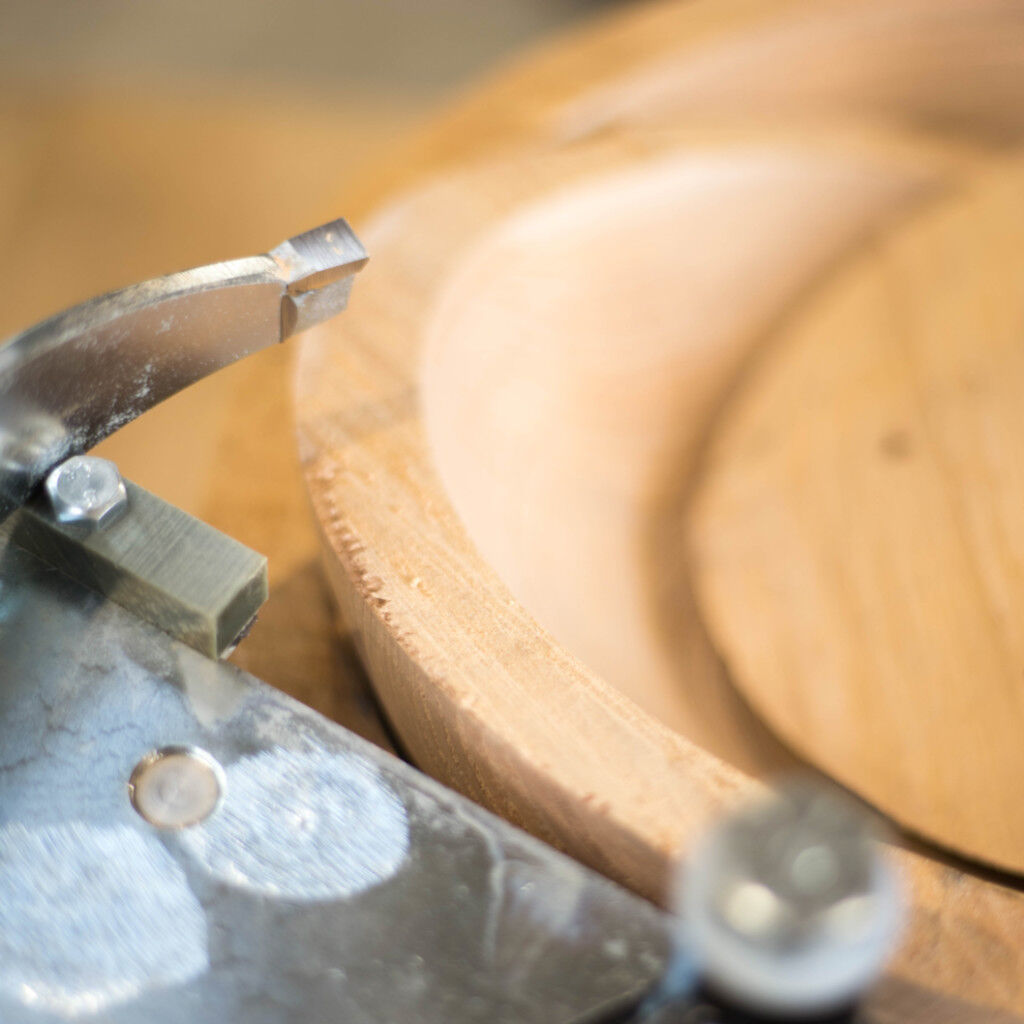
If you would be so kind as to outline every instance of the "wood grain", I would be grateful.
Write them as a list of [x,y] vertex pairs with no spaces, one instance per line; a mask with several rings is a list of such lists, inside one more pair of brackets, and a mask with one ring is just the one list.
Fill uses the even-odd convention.
[[[793,762],[737,699],[683,589],[665,590],[652,615],[650,521],[666,465],[674,480],[687,481],[710,409],[766,322],[778,315],[826,264],[901,207],[931,195],[952,163],[935,149],[852,133],[810,144],[799,131],[788,137],[749,129],[662,142],[616,168],[627,141],[604,145],[608,170],[591,164],[581,178],[545,182],[532,161],[495,166],[462,186],[509,201],[489,204],[486,228],[446,244],[464,248],[431,309],[423,309],[423,368],[418,384],[430,452],[446,493],[479,552],[552,637],[654,717],[732,764],[759,774],[791,767]],[[418,227],[406,210],[405,229],[415,238]],[[738,225],[758,224],[753,236]]]
[[1024,871],[1024,815],[1019,798],[1024,769],[1024,524],[1024,458],[1024,163],[1019,161],[972,182],[962,195],[875,244],[778,333],[719,420],[694,508],[691,534],[698,592],[710,626],[736,680],[767,720],[801,752],[915,831],[962,853],[1013,871]]
[[[897,37],[906,45],[946,38],[946,55],[926,77],[926,103],[900,69],[923,75],[922,63],[890,55],[881,64],[867,62],[859,87],[871,81],[871,103],[858,103],[856,89],[818,89],[823,65],[844,65],[844,51],[803,62],[787,103],[753,118],[732,112],[699,117],[708,81],[604,117],[602,96],[628,95],[654,65],[680,64],[785,22],[797,34],[811,8],[872,14],[846,58],[859,67],[885,18],[883,5],[661,4],[621,13],[573,39],[557,42],[471,95],[364,186],[403,189],[364,231],[374,256],[344,324],[320,332],[303,345],[296,386],[303,459],[325,543],[327,568],[346,617],[391,719],[421,767],[638,890],[663,899],[673,860],[713,817],[757,784],[678,730],[640,709],[648,674],[622,672],[613,685],[567,647],[570,626],[596,661],[623,622],[609,614],[592,631],[583,620],[622,596],[600,593],[603,576],[587,575],[588,554],[628,567],[607,589],[629,586],[647,572],[636,617],[665,644],[674,613],[676,635],[686,635],[693,599],[659,591],[655,567],[628,566],[628,527],[618,534],[619,554],[588,523],[617,517],[613,506],[648,510],[647,532],[668,527],[658,517],[670,468],[676,489],[686,477],[703,432],[682,391],[664,374],[665,400],[620,399],[622,354],[606,343],[602,313],[619,321],[618,343],[634,328],[650,350],[687,325],[663,292],[671,277],[647,251],[689,255],[681,243],[630,237],[622,206],[601,197],[612,180],[633,182],[629,195],[653,191],[644,169],[669,158],[685,118],[694,153],[716,152],[723,141],[709,137],[731,120],[738,134],[799,138],[810,161],[830,134],[866,116],[877,126],[860,133],[866,160],[879,123],[915,134],[941,127],[939,180],[975,174],[975,156],[953,158],[949,150],[1002,151],[1016,139],[1015,77],[1024,54],[1014,43],[1013,5],[978,4],[979,21],[963,5],[915,5]],[[893,972],[910,990],[956,995],[942,1012],[959,1020],[1024,1010],[1019,962],[1024,903],[1017,892],[915,854],[899,853],[912,893],[911,933]],[[735,314],[720,377],[709,371],[695,407],[709,413],[759,337],[868,231],[881,231],[911,212],[913,188],[873,191],[878,206],[839,203],[841,221],[820,251],[811,231],[792,233],[802,287],[762,259],[767,278],[757,318]],[[944,27],[963,19],[1000,47],[996,75],[970,46],[950,52]],[[616,430],[632,408],[663,425],[651,430],[650,475],[631,465],[630,430]],[[545,265],[544,248],[559,245],[558,224],[571,226],[579,244]],[[742,62],[749,96],[775,57]],[[729,230],[684,238],[691,250],[713,253]],[[744,747],[739,710],[733,722],[732,748],[756,762],[758,742]],[[935,1020],[938,1009],[927,997],[914,1000],[906,1019]],[[582,395],[572,360],[599,361]],[[666,205],[665,236],[677,237],[683,206]],[[678,691],[694,663],[668,653]],[[757,252],[757,234],[742,216],[732,223]],[[548,430],[559,408],[572,439]],[[575,484],[548,468],[548,461],[579,474]],[[984,129],[978,112],[1006,106]],[[543,370],[533,391],[523,385],[535,364]],[[601,459],[602,445],[629,458]],[[599,313],[586,308],[589,280]]]
[[[316,508],[329,547],[331,580],[391,719],[417,762],[433,774],[644,893],[664,894],[671,861],[714,815],[751,789],[752,784],[681,733],[661,726],[542,630],[475,547],[443,486],[420,412],[420,350],[443,291],[461,266],[458,256],[500,206],[572,181],[652,159],[652,149],[604,142],[544,161],[499,162],[497,178],[452,176],[381,217],[366,235],[374,253],[345,325],[316,333],[303,344],[298,383],[302,448]],[[1015,917],[1024,910],[1018,895],[904,853],[915,891],[915,933],[901,966],[907,977],[928,984],[943,976],[943,989],[1002,1008],[1024,1008],[1024,992],[1016,970]],[[981,933],[997,952],[979,972],[972,957]],[[430,261],[422,260],[424,238],[431,238]],[[461,378],[467,392],[476,387],[472,378]]]

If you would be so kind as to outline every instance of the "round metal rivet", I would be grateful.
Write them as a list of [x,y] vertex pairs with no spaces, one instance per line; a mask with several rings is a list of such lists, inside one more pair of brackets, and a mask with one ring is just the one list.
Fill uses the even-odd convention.
[[204,751],[191,747],[165,747],[148,755],[137,764],[130,778],[129,789],[133,807],[145,820],[162,829],[178,829],[201,823],[216,809],[224,790],[224,776],[219,764]]

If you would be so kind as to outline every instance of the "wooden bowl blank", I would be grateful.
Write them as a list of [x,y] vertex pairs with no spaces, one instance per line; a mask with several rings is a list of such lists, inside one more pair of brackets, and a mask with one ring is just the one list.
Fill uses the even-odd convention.
[[799,751],[909,827],[938,842],[1011,871],[1024,871],[1024,297],[1024,160],[974,182],[964,194],[874,244],[780,329],[719,419],[695,503],[691,536],[697,587],[708,622],[734,678],[768,722]]
[[[672,311],[635,283],[628,286],[631,310],[599,348],[610,367],[643,338],[647,357],[631,363],[649,385],[652,430],[644,443],[619,431],[614,413],[627,410],[593,374],[587,386],[599,399],[547,432],[491,398],[482,383],[540,381],[535,412],[544,412],[548,388],[565,404],[577,375],[557,370],[579,347],[522,360],[516,374],[509,330],[525,344],[559,308],[553,295],[525,320],[522,304],[543,299],[542,281],[528,281],[533,241],[577,238],[576,255],[605,280],[610,294],[625,287],[596,254],[627,254],[655,273],[660,261],[643,251],[658,244],[674,255],[686,209],[686,188],[659,189],[666,169],[724,161],[750,172],[722,217],[764,191],[782,201],[818,167],[822,188],[840,165],[861,167],[855,199],[832,193],[836,249],[852,244],[875,219],[929,195],[950,166],[930,151],[838,143],[794,143],[787,167],[783,142],[695,151],[665,135],[640,145],[621,138],[518,161],[508,158],[438,182],[387,211],[365,234],[374,254],[346,320],[314,333],[302,346],[298,380],[301,450],[328,550],[332,583],[389,715],[415,760],[426,770],[643,893],[664,895],[669,862],[725,807],[757,787],[680,730],[715,741],[715,728],[749,764],[774,765],[778,749],[732,695],[704,641],[682,669],[667,644],[680,639],[658,623],[666,611],[655,573],[614,528],[620,517],[660,529],[661,495],[631,469],[610,471],[589,443],[570,444],[584,426],[610,415],[603,442],[618,438],[652,468],[650,480],[665,480],[666,461],[684,468],[693,441],[685,402],[671,417],[670,368],[684,387],[687,369],[715,365],[685,329],[691,302]],[[914,888],[913,933],[899,968],[905,976],[996,1006],[1024,1005],[1024,993],[1010,954],[1021,897],[908,854],[901,854]],[[665,702],[681,717],[672,730],[656,720],[541,627],[476,546],[437,467],[500,558],[503,523],[522,531],[532,502],[567,503],[551,525],[558,541],[545,549],[540,528],[521,552],[554,591],[591,602],[606,618],[599,627],[632,643],[650,675],[623,673],[638,698]],[[590,508],[579,529],[609,540],[611,588],[628,587],[655,610],[620,624],[613,621],[619,595],[605,595],[605,604],[571,579],[582,556],[571,523]],[[485,488],[503,486],[504,471],[528,489],[529,504],[504,491],[494,532],[470,488],[475,473]],[[765,316],[781,311],[797,284],[783,272],[761,291],[750,261],[752,285]],[[588,210],[600,209],[612,238],[549,232],[552,217],[580,231],[596,220],[571,214],[578,188]],[[784,240],[807,274],[827,260],[810,229],[802,247],[789,232]],[[983,977],[972,970],[980,928],[1007,954]],[[608,198],[617,181],[651,234],[630,240],[622,205]],[[756,327],[740,319],[719,341],[734,347],[725,365],[734,365]],[[711,217],[695,246],[710,257],[725,231]],[[658,243],[651,211],[658,203],[670,234]],[[484,436],[499,447],[490,469],[477,441]],[[579,477],[578,485],[559,484],[551,463]],[[691,681],[714,699],[686,701]],[[699,638],[684,606],[675,621]],[[474,329],[473,319],[489,309],[488,330]],[[569,563],[560,552],[567,536],[575,546]],[[565,298],[579,287],[567,271]],[[546,589],[526,572],[518,583]],[[503,266],[507,288],[494,290]],[[744,755],[742,737],[755,740]]]
[[[758,788],[751,776],[784,765],[789,757],[735,694],[701,623],[691,589],[679,507],[718,407],[755,361],[759,342],[873,234],[884,234],[959,183],[1020,134],[1021,21],[1006,0],[879,3],[721,1],[637,7],[542,54],[470,98],[374,177],[407,186],[364,232],[372,256],[346,317],[303,342],[296,391],[301,448],[334,589],[396,731],[421,767],[639,891],[664,899],[670,864],[715,814]],[[955,1019],[980,1020],[992,1009],[1024,1009],[1024,981],[1018,968],[1024,901],[1019,893],[899,851],[911,888],[911,929],[895,969],[905,980],[960,997]],[[916,133],[942,127],[942,140],[908,141],[877,128],[849,130],[852,114]],[[939,1019],[917,997],[907,1019]],[[704,127],[679,132],[680,118]],[[759,115],[735,120],[741,106]],[[825,31],[832,16],[847,27]]]

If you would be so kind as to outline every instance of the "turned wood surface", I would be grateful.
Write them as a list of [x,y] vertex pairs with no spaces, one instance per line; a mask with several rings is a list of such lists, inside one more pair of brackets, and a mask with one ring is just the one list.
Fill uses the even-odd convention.
[[[1021,19],[1014,3],[842,3],[669,3],[630,9],[526,59],[463,101],[362,186],[401,190],[362,230],[372,257],[345,319],[303,341],[296,390],[301,450],[335,593],[395,729],[420,767],[641,892],[664,900],[673,862],[714,815],[760,788],[754,777],[794,761],[740,700],[705,631],[685,570],[686,536],[678,517],[678,495],[691,482],[716,411],[765,339],[873,239],[913,221],[1007,158],[1020,132]],[[910,931],[879,1002],[878,1019],[981,1021],[1024,1010],[1021,946],[1024,901],[1017,891],[918,854],[896,850],[910,887]]]
[[1024,872],[1024,742],[1024,456],[1024,161],[971,180],[962,193],[872,243],[768,340],[714,424],[691,521],[692,569],[707,621],[733,677],[763,716],[793,747],[910,828],[948,847],[1011,871]]
[[[590,147],[538,175],[534,161],[512,162],[473,177],[473,185],[508,200],[508,216],[474,246],[442,289],[425,334],[420,393],[430,452],[448,497],[482,556],[551,636],[658,720],[735,766],[760,774],[791,768],[794,762],[750,713],[723,672],[685,589],[672,583],[656,594],[651,583],[669,548],[655,524],[662,471],[686,482],[716,397],[748,353],[761,325],[777,316],[836,255],[900,210],[933,196],[956,165],[931,148],[852,133],[810,143],[804,135],[760,134],[755,127],[728,136],[662,137],[631,156],[629,141]],[[757,224],[756,237],[736,225]],[[407,211],[406,230],[417,232]]]

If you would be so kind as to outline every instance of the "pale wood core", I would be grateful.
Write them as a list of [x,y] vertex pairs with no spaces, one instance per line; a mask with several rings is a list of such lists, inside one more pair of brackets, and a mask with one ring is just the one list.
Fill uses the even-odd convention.
[[694,577],[708,623],[735,680],[762,714],[795,748],[913,830],[958,851],[1013,871],[1024,872],[1024,516],[1024,161],[974,180],[964,193],[881,239],[810,301],[769,342],[715,426],[691,526]]

